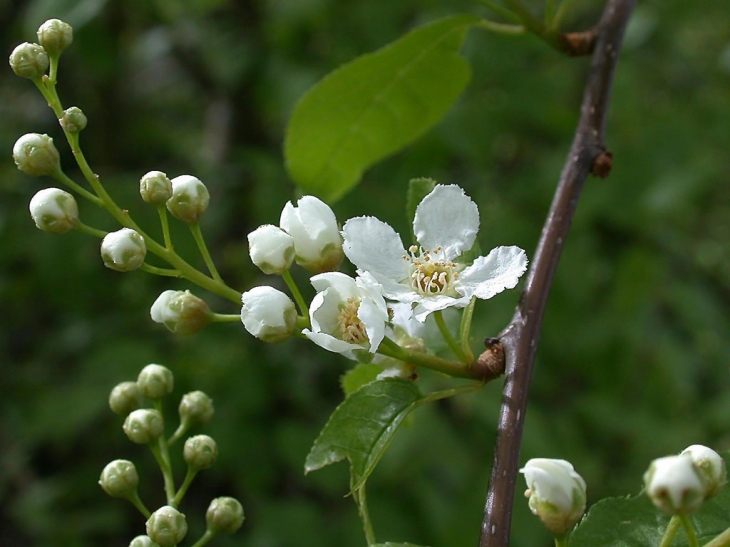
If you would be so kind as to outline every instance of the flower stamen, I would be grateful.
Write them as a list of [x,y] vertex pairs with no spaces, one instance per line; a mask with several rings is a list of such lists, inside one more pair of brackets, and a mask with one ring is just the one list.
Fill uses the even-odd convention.
[[337,321],[340,337],[344,341],[355,344],[365,343],[369,340],[367,334],[365,326],[357,314],[361,300],[350,296],[341,308]]
[[459,276],[458,265],[450,260],[440,259],[444,248],[440,246],[433,250],[420,248],[414,245],[409,248],[409,256],[404,256],[404,261],[411,263],[410,285],[412,289],[421,294],[427,296],[444,294],[452,295],[454,291],[454,283]]

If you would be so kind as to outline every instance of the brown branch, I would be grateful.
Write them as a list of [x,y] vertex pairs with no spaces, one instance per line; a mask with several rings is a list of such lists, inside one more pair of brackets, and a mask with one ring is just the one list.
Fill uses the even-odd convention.
[[511,323],[499,336],[506,354],[506,374],[492,471],[486,500],[479,547],[507,547],[509,543],[511,518],[529,386],[545,307],[552,281],[584,182],[590,173],[604,177],[609,173],[612,159],[603,143],[611,86],[625,27],[635,4],[635,0],[609,0],[597,28],[595,47],[584,93],[580,117],[573,141],[527,277],[525,289]]

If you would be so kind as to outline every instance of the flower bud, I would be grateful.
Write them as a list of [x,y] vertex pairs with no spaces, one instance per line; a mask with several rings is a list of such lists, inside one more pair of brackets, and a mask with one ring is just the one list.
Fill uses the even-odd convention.
[[294,207],[291,202],[287,203],[281,214],[280,223],[281,228],[291,235],[294,240],[296,254],[295,259],[297,263],[313,273],[318,273],[337,270],[344,256],[342,246],[343,242],[335,216],[330,207],[314,196],[304,196],[298,202],[298,207]]
[[706,489],[705,500],[715,496],[723,489],[727,482],[727,474],[725,461],[717,452],[703,445],[692,445],[684,450],[680,455],[689,455],[703,480]]
[[644,475],[644,481],[646,493],[657,507],[669,515],[687,515],[697,510],[705,499],[706,489],[701,474],[695,465],[690,454],[684,454],[659,458],[653,461]]
[[532,513],[538,516],[549,531],[557,537],[563,536],[571,529],[584,513],[586,501],[586,483],[569,462],[559,459],[536,458],[528,461],[519,472],[524,473],[528,489],[525,494],[529,499],[529,506]]
[[33,176],[51,176],[60,170],[60,157],[51,137],[44,134],[30,133],[22,136],[17,140],[13,148],[13,158],[18,169],[27,174]]
[[172,371],[166,367],[156,364],[149,364],[142,369],[138,375],[137,384],[142,395],[150,399],[160,399],[168,395],[173,391],[174,385],[174,379]]
[[171,179],[172,189],[172,195],[166,203],[167,208],[174,217],[188,224],[196,223],[208,207],[210,198],[208,190],[200,180],[195,177],[188,175],[182,175]]
[[125,420],[123,427],[124,432],[131,441],[137,444],[149,444],[155,441],[162,435],[164,428],[164,424],[162,416],[158,411],[150,409],[139,409],[130,413]]
[[57,19],[50,19],[43,23],[39,28],[37,32],[38,40],[42,47],[46,50],[49,55],[58,55],[64,50],[70,46],[73,40],[73,29],[69,24]]
[[217,445],[213,438],[206,435],[197,435],[187,439],[184,445],[183,456],[186,463],[192,470],[197,471],[208,469],[214,465],[218,455],[218,450]]
[[161,547],[174,547],[180,543],[185,537],[187,533],[187,523],[184,515],[174,508],[170,506],[163,506],[152,514],[146,523],[146,531],[151,540],[158,544]]
[[265,225],[259,227],[248,235],[249,251],[252,262],[266,274],[280,275],[291,267],[294,258],[295,250],[293,238],[282,229],[272,225]]
[[187,291],[165,290],[156,300],[151,307],[150,314],[153,321],[163,324],[171,331],[177,334],[193,334],[199,332],[210,322],[211,312],[206,302]]
[[139,535],[130,542],[129,547],[159,547],[159,545],[153,542],[149,536],[145,535]]
[[48,188],[37,192],[31,200],[29,206],[30,214],[38,228],[49,233],[62,234],[72,230],[78,223],[78,207],[75,198],[69,193],[57,188]]
[[283,292],[268,286],[258,286],[242,294],[242,302],[241,319],[247,331],[254,336],[266,342],[275,343],[285,341],[296,332],[297,313],[294,302]]
[[59,120],[61,127],[66,131],[70,133],[78,133],[84,129],[87,125],[88,119],[80,108],[74,106],[64,110],[63,115]]
[[113,388],[109,397],[109,405],[112,411],[121,416],[127,416],[133,411],[142,407],[142,397],[137,382],[127,381],[118,384]]
[[157,207],[164,205],[171,197],[173,192],[172,183],[165,173],[158,171],[150,171],[143,176],[140,180],[140,194],[143,200],[147,203]]
[[206,513],[206,522],[208,531],[217,534],[233,534],[241,527],[244,520],[244,512],[242,506],[235,498],[229,497],[220,497],[211,501]]
[[146,255],[146,245],[142,236],[134,230],[127,228],[123,228],[117,231],[109,233],[103,238],[101,245],[101,256],[105,266],[116,271],[125,272],[133,271],[141,266],[144,262]]
[[197,425],[205,425],[212,419],[214,412],[213,401],[208,395],[201,391],[194,391],[185,394],[182,398],[178,409],[181,421],[185,426],[190,427]]
[[41,45],[26,42],[17,46],[12,52],[9,59],[9,64],[16,75],[33,80],[41,78],[45,73],[49,66],[49,60],[47,52]]
[[135,465],[130,461],[121,459],[113,461],[106,466],[102,472],[99,483],[103,490],[112,497],[119,498],[128,498],[134,495],[138,487],[139,479]]

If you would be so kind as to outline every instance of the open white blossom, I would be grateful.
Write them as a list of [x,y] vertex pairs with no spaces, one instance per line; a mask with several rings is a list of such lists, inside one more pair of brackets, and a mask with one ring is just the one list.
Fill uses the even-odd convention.
[[459,257],[474,245],[479,226],[479,213],[476,205],[457,185],[438,185],[421,202],[416,210],[413,226],[419,245],[413,245],[406,251],[398,234],[387,224],[373,217],[358,217],[348,220],[343,227],[345,256],[357,267],[361,276],[370,276],[381,285],[386,298],[413,304],[413,316],[423,322],[430,313],[451,307],[465,307],[473,297],[488,299],[506,289],[514,288],[527,267],[526,253],[517,246],[503,246],[493,249],[488,255],[476,258],[470,266],[457,261]]
[[315,296],[310,307],[310,318],[312,329],[304,329],[303,334],[320,346],[330,351],[341,353],[350,358],[354,358],[354,351],[361,350],[375,352],[385,336],[385,328],[388,317],[387,308],[379,287],[360,278],[354,279],[340,272],[327,272],[311,277],[311,283],[318,292]]

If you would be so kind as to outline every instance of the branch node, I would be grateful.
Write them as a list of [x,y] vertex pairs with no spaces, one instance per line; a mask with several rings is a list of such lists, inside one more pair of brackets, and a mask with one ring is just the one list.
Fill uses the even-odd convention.
[[590,173],[603,179],[605,179],[610,174],[613,164],[613,156],[611,152],[605,151],[601,151],[595,158],[590,169]]
[[595,27],[586,31],[562,33],[558,36],[563,50],[569,55],[574,57],[591,55],[593,53],[597,39],[597,33]]
[[506,361],[504,347],[499,338],[487,338],[484,343],[487,349],[478,357],[475,368],[480,372],[482,377],[485,381],[489,381],[495,379],[504,374],[506,366]]

